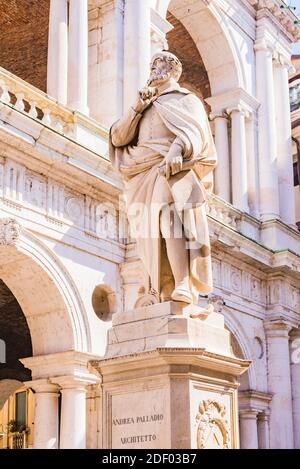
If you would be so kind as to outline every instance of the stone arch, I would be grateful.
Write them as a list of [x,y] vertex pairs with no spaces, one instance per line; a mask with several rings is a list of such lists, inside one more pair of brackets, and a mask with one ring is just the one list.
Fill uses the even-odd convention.
[[183,65],[183,71],[179,81],[179,84],[183,87],[188,89],[196,94],[201,100],[206,108],[208,115],[210,112],[210,107],[206,102],[207,98],[211,97],[211,91],[209,79],[202,58],[196,45],[188,32],[181,22],[168,11],[167,14],[167,19],[173,27],[173,29],[167,33],[167,38],[169,50],[177,56]]
[[[226,310],[225,306],[222,310],[222,314],[224,315],[226,328],[230,331],[233,337],[232,343],[233,347],[233,352],[240,358],[247,360],[252,360],[251,346],[249,342],[248,338],[241,325],[234,316],[233,317],[231,312]],[[256,389],[257,385],[255,365],[253,361],[248,370],[241,376],[240,383],[240,390],[252,389]]]
[[20,382],[31,380],[31,371],[23,366],[20,359],[32,356],[32,344],[30,332],[26,318],[17,300],[11,291],[4,282],[0,279],[0,349],[1,347],[1,341],[5,346],[5,355],[1,357],[1,349],[0,352],[0,380],[16,380]]
[[16,391],[23,385],[22,381],[20,381],[13,379],[4,379],[0,381],[0,412],[10,395],[11,395]]
[[0,252],[1,258],[0,277],[15,296],[27,320],[32,340],[33,355],[41,355],[73,350],[84,352],[91,352],[91,341],[83,304],[78,291],[71,277],[59,260],[41,241],[24,228],[14,219],[0,219]]
[[183,24],[188,31],[198,49],[204,63],[209,78],[212,94],[217,95],[238,87],[244,87],[244,78],[243,73],[234,42],[230,34],[225,15],[217,5],[210,3],[206,0],[172,0],[156,0],[155,7],[162,17],[166,17],[168,11]]

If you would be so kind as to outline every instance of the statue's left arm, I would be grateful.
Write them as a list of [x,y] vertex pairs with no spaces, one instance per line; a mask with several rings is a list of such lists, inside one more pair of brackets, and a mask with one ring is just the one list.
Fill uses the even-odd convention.
[[157,109],[162,119],[168,128],[173,132],[176,137],[173,142],[165,159],[166,166],[172,166],[173,160],[175,163],[175,171],[171,168],[173,174],[181,170],[183,163],[188,161],[200,164],[203,168],[203,174],[211,171],[216,163],[216,151],[208,119],[203,105],[199,98],[192,94],[188,94],[179,99],[156,104]]

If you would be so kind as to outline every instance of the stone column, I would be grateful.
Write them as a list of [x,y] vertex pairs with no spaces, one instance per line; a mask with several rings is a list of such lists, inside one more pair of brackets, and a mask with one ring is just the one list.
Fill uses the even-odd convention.
[[215,194],[227,201],[230,202],[231,198],[230,183],[230,167],[229,150],[228,121],[228,117],[225,113],[223,114],[212,114],[210,118],[214,120],[215,134],[215,142],[217,153],[218,160],[218,164],[215,170],[214,175],[214,182],[215,186],[214,190]]
[[150,12],[151,0],[126,0],[124,12],[124,110],[128,109],[135,101],[137,92],[141,88],[145,86],[150,72],[151,48],[151,21]]
[[300,329],[293,329],[290,335],[290,346],[291,368],[292,394],[293,416],[294,442],[294,449],[300,449]]
[[257,115],[255,111],[249,113],[248,117],[246,120],[246,131],[247,153],[247,164],[248,186],[248,201],[250,214],[255,217],[259,219],[259,186],[258,177],[259,179],[258,170],[258,161],[256,147],[257,149],[257,142],[256,138],[257,132]]
[[69,11],[69,62],[68,97],[68,106],[73,109],[82,113],[88,115],[89,111],[87,103],[88,83],[88,0],[70,0]]
[[258,124],[260,129],[258,142],[259,148],[259,171],[260,193],[260,210],[262,222],[279,217],[279,195],[277,165],[277,151],[276,134],[275,111],[274,88],[273,65],[272,60],[273,52],[264,40],[259,40],[254,47],[256,54],[256,76],[257,90],[256,94],[260,104],[258,111]]
[[239,411],[240,427],[240,445],[241,449],[258,449],[258,438],[257,423],[257,419],[258,411],[253,409],[245,410],[244,409]]
[[51,0],[50,5],[48,44],[47,82],[47,93],[61,103],[67,105],[68,68],[68,0]]
[[29,387],[33,389],[35,393],[34,433],[33,440],[33,445],[34,449],[58,449],[58,430],[59,426],[58,415],[58,407],[59,387],[45,379],[43,379],[24,383]]
[[61,414],[60,437],[60,449],[86,449],[86,387],[88,383],[70,376],[71,377],[63,377],[55,378],[55,382],[58,383],[61,388],[62,401],[61,402]]
[[270,446],[269,441],[270,436],[269,435],[269,412],[262,412],[258,414],[258,449],[269,449]]
[[235,108],[227,110],[231,117],[231,140],[232,172],[232,202],[235,207],[245,212],[249,212],[248,201],[247,162],[246,131],[245,124],[246,112],[240,105]]
[[280,217],[283,222],[294,227],[295,227],[295,201],[294,192],[293,169],[292,142],[289,91],[288,72],[289,64],[277,63],[274,68],[276,113],[277,134],[278,168],[279,192],[279,197]]
[[289,449],[294,447],[293,434],[292,399],[291,388],[290,358],[289,353],[289,332],[291,328],[290,324],[282,320],[276,321],[269,321],[265,323],[265,328],[267,340],[268,360],[268,382],[269,392],[273,394],[271,405],[270,424],[270,449]]

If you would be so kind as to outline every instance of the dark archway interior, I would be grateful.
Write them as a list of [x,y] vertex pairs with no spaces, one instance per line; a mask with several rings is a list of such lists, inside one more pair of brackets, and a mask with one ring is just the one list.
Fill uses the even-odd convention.
[[25,368],[18,359],[32,356],[32,346],[30,333],[26,319],[19,304],[12,293],[0,278],[0,338],[5,344],[6,352],[5,363],[0,363],[0,380],[7,379],[22,381],[20,382],[31,380],[31,371]]
[[195,43],[187,30],[180,21],[169,12],[167,14],[167,20],[172,24],[173,28],[167,35],[167,38],[170,52],[174,53],[180,60],[183,66],[183,73],[179,83],[183,86],[194,92],[202,101],[208,113],[210,112],[210,107],[204,100],[212,95],[208,76],[203,61]]
[[0,0],[0,66],[45,92],[46,91],[47,71],[48,26],[50,0]]

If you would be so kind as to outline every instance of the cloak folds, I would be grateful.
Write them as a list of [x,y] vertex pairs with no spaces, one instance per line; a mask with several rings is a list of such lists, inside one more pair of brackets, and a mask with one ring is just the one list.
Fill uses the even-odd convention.
[[[203,295],[208,294],[212,289],[212,273],[210,244],[208,226],[205,208],[206,190],[211,188],[211,184],[205,181],[216,165],[216,150],[204,106],[196,96],[177,85],[158,96],[152,105],[171,137],[164,134],[162,138],[151,138],[136,142],[141,115],[133,125],[136,116],[132,112],[112,126],[110,133],[110,159],[117,170],[123,175],[125,182],[125,193],[128,217],[132,234],[137,243],[137,250],[151,279],[151,285],[157,292],[161,292],[162,266],[169,262],[162,257],[167,255],[161,245],[160,222],[160,212],[166,205],[174,207],[181,221],[189,253],[190,275],[190,284],[195,303],[197,303],[199,293]],[[183,171],[167,180],[160,172],[163,161],[175,140],[182,147]],[[124,136],[121,138],[113,138],[116,134]]]

